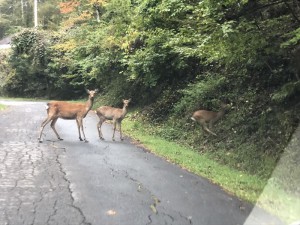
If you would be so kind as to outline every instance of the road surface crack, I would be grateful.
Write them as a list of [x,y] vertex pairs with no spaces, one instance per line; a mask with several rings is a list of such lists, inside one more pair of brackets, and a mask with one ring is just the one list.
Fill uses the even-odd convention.
[[[63,179],[67,184],[67,188],[71,198],[71,202],[70,206],[76,210],[80,215],[82,218],[82,222],[81,220],[80,224],[85,225],[92,225],[92,224],[86,221],[86,218],[83,212],[79,207],[75,205],[74,191],[72,189],[71,185],[72,185],[70,180],[68,179],[66,171],[64,169],[62,164],[60,160],[61,155],[57,153],[56,156],[56,161],[59,166],[59,169],[60,171],[63,175]],[[66,150],[65,148],[57,148],[55,145],[55,149],[59,149],[63,151],[65,154]]]

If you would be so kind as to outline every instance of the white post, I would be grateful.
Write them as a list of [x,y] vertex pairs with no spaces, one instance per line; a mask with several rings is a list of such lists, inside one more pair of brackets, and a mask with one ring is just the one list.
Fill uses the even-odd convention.
[[24,18],[24,4],[23,0],[21,0],[21,11],[22,23],[22,27],[25,23]]
[[38,26],[38,0],[34,0],[34,27],[37,28]]

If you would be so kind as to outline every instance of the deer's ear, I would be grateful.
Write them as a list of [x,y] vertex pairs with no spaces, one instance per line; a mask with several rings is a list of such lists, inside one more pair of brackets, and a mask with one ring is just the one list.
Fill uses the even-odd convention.
[[131,100],[131,98],[127,100],[129,101],[128,102],[132,101]]
[[90,90],[86,88],[85,89],[88,94],[90,93]]
[[99,90],[100,89],[98,89],[93,90],[95,91],[96,94]]

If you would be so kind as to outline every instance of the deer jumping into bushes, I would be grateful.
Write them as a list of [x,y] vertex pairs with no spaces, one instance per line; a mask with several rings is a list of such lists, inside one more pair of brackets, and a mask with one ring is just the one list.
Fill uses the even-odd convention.
[[99,136],[100,139],[104,140],[103,135],[101,129],[101,127],[104,121],[108,120],[112,120],[114,128],[113,129],[113,133],[112,140],[115,141],[115,132],[117,124],[119,126],[120,134],[120,139],[123,140],[121,127],[121,123],[122,121],[125,117],[127,113],[127,108],[131,100],[132,99],[124,100],[123,98],[123,108],[116,108],[108,106],[102,106],[96,109],[95,112],[98,116],[100,120],[97,125],[97,128]]
[[[215,136],[218,136],[213,132],[211,131],[214,124],[216,122],[223,117],[226,112],[227,108],[228,110],[228,105],[223,103],[221,103],[221,108],[219,112],[210,111],[206,110],[199,110],[194,112],[191,118],[192,120],[197,122],[201,125],[204,130],[211,134]],[[209,127],[208,129],[207,124],[207,122]]]
[[[69,120],[76,120],[78,129],[79,136],[79,140],[82,141],[88,142],[85,136],[85,135],[83,127],[83,117],[84,119],[91,108],[92,108],[95,94],[98,92],[98,88],[94,90],[86,90],[89,95],[87,102],[83,103],[74,103],[63,101],[52,101],[48,103],[47,104],[47,118],[42,122],[40,131],[39,138],[38,137],[39,142],[42,142],[41,136],[45,126],[51,121],[52,121],[50,125],[59,140],[63,140],[59,135],[56,130],[55,128],[55,124],[59,118]],[[81,129],[84,139],[82,139],[80,129]]]

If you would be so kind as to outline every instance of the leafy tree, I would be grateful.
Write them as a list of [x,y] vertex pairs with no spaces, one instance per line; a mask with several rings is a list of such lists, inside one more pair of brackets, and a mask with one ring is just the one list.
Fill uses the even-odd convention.
[[39,93],[45,87],[44,82],[46,76],[43,70],[47,63],[46,41],[45,38],[48,35],[35,31],[37,30],[24,30],[23,32],[13,38],[13,50],[10,61],[12,66],[15,70],[15,74],[8,79],[5,88],[7,92],[12,92],[19,96],[25,96],[23,95],[33,96]]

